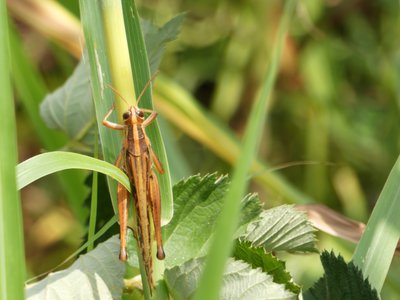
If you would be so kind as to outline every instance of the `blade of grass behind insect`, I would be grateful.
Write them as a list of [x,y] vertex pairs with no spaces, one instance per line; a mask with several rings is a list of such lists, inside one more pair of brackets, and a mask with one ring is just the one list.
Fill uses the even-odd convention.
[[[102,124],[102,121],[108,110],[112,106],[114,97],[112,91],[107,86],[111,81],[111,76],[107,59],[106,46],[103,27],[103,22],[101,10],[101,3],[97,1],[81,0],[80,2],[81,20],[84,32],[91,72],[91,82],[96,114],[97,124]],[[103,157],[107,161],[113,164],[121,148],[121,135],[114,130],[110,130],[104,126],[98,126],[99,134],[101,142]],[[117,212],[117,199],[116,184],[114,180],[107,178],[114,211]]]
[[[51,151],[56,150],[63,146],[66,142],[66,138],[55,131],[47,128],[39,114],[39,106],[40,102],[48,92],[48,91],[40,73],[37,71],[24,52],[23,46],[19,37],[12,23],[10,21],[10,38],[11,60],[13,66],[12,73],[12,77],[18,94],[25,111],[29,118],[32,127],[39,138],[42,145],[47,151]],[[87,192],[86,188],[82,185],[84,175],[78,171],[71,174],[57,174],[60,183],[67,197],[68,202],[75,215],[83,222],[84,217],[82,202]]]
[[363,272],[364,277],[368,277],[369,281],[376,290],[380,292],[388,272],[397,243],[400,237],[400,220],[399,216],[400,208],[400,156],[392,169],[376,204],[359,243],[358,244],[353,256],[353,261]]
[[275,80],[285,35],[287,31],[290,18],[294,9],[295,1],[290,0],[286,2],[283,16],[280,25],[272,55],[271,62],[265,78],[263,84],[261,92],[257,100],[253,105],[244,137],[243,145],[240,157],[234,171],[230,188],[224,199],[224,207],[218,220],[215,232],[210,249],[209,255],[206,259],[206,265],[200,279],[198,289],[194,297],[195,300],[206,299],[218,299],[221,288],[222,281],[222,277],[227,259],[231,252],[233,235],[236,229],[240,214],[240,200],[244,196],[248,183],[247,174],[256,155],[263,127],[266,119],[267,109],[270,104],[270,96]]
[[16,174],[15,167],[17,159],[16,124],[14,109],[14,104],[11,86],[10,75],[10,62],[7,9],[6,8],[6,1],[0,0],[0,88],[2,101],[2,105],[0,111],[0,182],[0,299],[24,299],[25,262],[22,229],[22,215],[19,195],[16,188]]
[[[98,180],[98,173],[94,171],[93,174],[92,180],[91,199],[90,216],[89,220],[88,239],[89,242],[87,250],[88,252],[92,250],[94,245],[93,237],[95,233],[95,229],[97,212],[97,202]],[[94,152],[94,158],[98,158],[98,134],[96,131],[95,135]]]
[[[151,77],[149,64],[143,35],[140,23],[138,12],[134,1],[121,0],[122,10],[126,36],[128,46],[131,70],[134,79],[135,91],[139,94],[149,81]],[[168,161],[166,155],[165,150],[157,120],[146,128],[146,132],[152,144],[152,148],[162,163],[165,173],[161,175],[155,172],[158,179],[162,202],[161,217],[161,223],[165,224],[169,222],[173,214],[173,204],[171,182],[169,171]],[[153,257],[153,279],[155,282],[161,279],[164,268],[163,262],[158,260]],[[151,86],[145,90],[141,100],[140,107],[152,109],[152,90]],[[149,288],[146,280],[142,280],[146,299],[149,299]],[[146,277],[144,265],[139,254],[140,268],[142,279]]]
[[[122,8],[124,16],[125,27],[133,77],[134,75],[135,90],[138,92],[142,90],[151,77],[146,48],[140,24],[140,21],[137,9],[135,5],[135,1],[122,0]],[[162,224],[168,223],[172,217],[173,213],[173,203],[171,183],[168,161],[166,154],[159,127],[156,120],[145,130],[150,139],[153,149],[162,163],[165,173],[160,176],[156,171],[159,183],[162,202],[161,220]],[[152,109],[152,91],[149,87],[142,96],[141,103],[141,107]]]

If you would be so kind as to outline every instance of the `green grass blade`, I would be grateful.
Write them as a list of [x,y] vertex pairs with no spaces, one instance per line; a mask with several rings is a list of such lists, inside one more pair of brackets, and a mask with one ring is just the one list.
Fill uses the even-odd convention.
[[15,167],[17,159],[16,124],[14,110],[14,104],[11,86],[10,75],[10,59],[9,48],[8,21],[6,6],[6,1],[0,0],[0,87],[2,103],[0,111],[0,186],[0,299],[24,299],[24,289],[25,269],[24,248],[22,228],[22,214],[20,200],[16,187],[16,178]]
[[224,207],[217,224],[215,234],[206,263],[205,269],[200,279],[199,286],[194,298],[195,300],[206,299],[218,299],[225,265],[232,248],[232,238],[238,222],[240,210],[240,200],[244,194],[248,183],[247,174],[255,157],[269,104],[270,96],[276,75],[282,47],[285,34],[288,29],[288,24],[296,1],[290,0],[286,2],[284,14],[280,25],[276,43],[274,48],[270,67],[268,71],[259,97],[252,108],[249,122],[246,129],[240,158],[234,172],[231,187],[224,199]]
[[[88,237],[88,241],[92,241],[95,233],[96,220],[97,216],[97,206],[98,184],[98,174],[97,172],[93,172],[92,184],[91,193],[91,197],[90,216],[89,220]],[[94,158],[98,158],[98,135],[97,131],[95,135],[94,152]],[[88,246],[88,251],[92,250],[94,246],[94,242],[90,242]]]
[[[49,151],[54,151],[61,148],[66,142],[66,138],[62,135],[53,130],[47,128],[39,114],[39,104],[48,92],[41,74],[35,68],[24,52],[22,43],[15,29],[11,25],[10,36],[11,62],[13,66],[12,73],[13,82],[15,85],[16,91],[33,128],[40,141],[42,147]],[[73,174],[58,174],[57,177],[67,197],[68,203],[75,214],[83,223],[84,215],[82,208],[82,202],[87,192],[86,188],[81,184],[83,181],[83,175],[75,171]]]
[[[134,75],[135,90],[137,94],[141,92],[144,87],[151,77],[149,64],[144,40],[140,24],[139,16],[134,1],[123,0],[122,5],[124,17],[126,33],[133,77]],[[166,154],[159,127],[156,120],[145,130],[151,141],[153,149],[162,163],[165,172],[162,176],[156,172],[159,181],[162,204],[162,224],[168,223],[172,217],[173,213],[173,206],[172,191],[168,160]],[[144,94],[141,100],[141,106],[145,108],[152,109],[152,93],[150,87]]]
[[53,152],[50,152],[38,155],[27,160],[21,163],[17,166],[17,185],[18,189],[22,188],[36,180],[52,173],[69,169],[82,169],[94,171],[102,173],[120,182],[130,191],[130,187],[129,180],[125,173],[115,166],[107,162],[84,155],[68,152],[57,151]]
[[[114,97],[111,89],[107,88],[107,84],[111,84],[111,76],[107,58],[106,45],[103,28],[103,20],[101,3],[97,1],[81,0],[80,2],[81,20],[83,27],[88,54],[88,60],[90,64],[91,74],[92,93],[95,106],[97,125],[101,123],[108,110],[112,105]],[[120,133],[109,129],[102,125],[98,128],[102,147],[102,151],[104,159],[109,162],[114,163],[116,158],[120,151],[121,147],[121,137]],[[108,183],[110,190],[110,194],[115,213],[117,211],[117,202],[116,183],[108,178]]]
[[380,292],[388,272],[396,246],[400,237],[400,220],[399,216],[400,208],[400,156],[392,169],[371,215],[366,228],[353,256],[354,263],[362,270],[365,277],[368,277],[369,281],[376,290]]

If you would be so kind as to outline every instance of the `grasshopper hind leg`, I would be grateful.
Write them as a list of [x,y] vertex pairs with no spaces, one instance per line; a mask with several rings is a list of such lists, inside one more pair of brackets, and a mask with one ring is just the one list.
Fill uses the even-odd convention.
[[117,187],[118,203],[118,209],[120,228],[120,251],[119,258],[122,262],[127,260],[127,249],[126,245],[127,233],[128,211],[128,208],[129,194],[125,187],[121,184],[119,182]]
[[150,201],[152,216],[154,227],[156,243],[157,243],[157,258],[162,261],[165,257],[165,253],[163,247],[161,232],[161,203],[159,187],[158,181],[156,176],[152,170],[149,179]]

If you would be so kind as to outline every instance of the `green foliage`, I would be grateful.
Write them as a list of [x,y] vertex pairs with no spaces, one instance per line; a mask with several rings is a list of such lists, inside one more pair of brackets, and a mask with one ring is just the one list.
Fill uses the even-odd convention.
[[165,51],[165,47],[166,43],[173,41],[178,36],[185,14],[181,14],[174,17],[161,27],[159,28],[155,26],[149,21],[144,19],[140,19],[141,23],[141,27],[144,38],[150,69],[151,74],[154,74],[158,69],[163,55]]
[[[204,269],[205,257],[214,233],[215,224],[222,208],[223,200],[230,185],[226,176],[219,176],[213,174],[202,177],[194,176],[180,182],[174,186],[174,216],[170,223],[163,228],[166,257],[165,263],[167,270],[163,271],[167,289],[163,291],[183,299],[192,294],[197,286],[200,272]],[[236,247],[233,257],[244,261],[229,259],[224,272],[224,284],[221,292],[222,297],[231,299],[241,294],[253,297],[266,297],[270,299],[277,297],[284,299],[295,299],[300,290],[291,282],[290,277],[285,271],[284,264],[262,248],[252,248],[245,242]],[[118,280],[122,280],[121,264],[116,262],[118,256],[119,246],[117,238],[115,237],[100,245],[94,250],[82,256],[68,269],[51,275],[28,289],[28,293],[42,295],[51,291],[58,295],[66,293],[78,293],[81,288],[88,289],[86,296],[92,294],[94,290],[79,282],[87,282],[86,276],[98,272],[100,277],[105,280],[105,286],[109,291],[104,293],[119,293],[122,288]],[[242,198],[241,220],[239,230],[236,235],[241,236],[246,227],[250,227],[264,218],[258,198],[253,194]],[[135,268],[139,266],[135,247],[136,243],[130,231],[128,238],[129,265]],[[309,239],[314,239],[313,232],[301,233],[302,236],[309,235]],[[72,291],[65,290],[65,282],[73,286]],[[79,280],[73,280],[72,274],[77,274]],[[264,234],[268,239],[269,233],[266,227]],[[292,213],[304,216],[299,212],[293,211]],[[105,279],[103,274],[108,274]]]
[[56,129],[65,132],[69,138],[69,142],[71,150],[79,151],[92,152],[92,147],[86,147],[94,145],[94,135],[97,128],[90,86],[89,75],[89,65],[82,60],[75,69],[73,73],[64,84],[64,85],[46,96],[41,104],[40,111],[42,117],[46,124],[49,128]]
[[17,166],[17,183],[18,189],[22,188],[36,180],[42,177],[58,171],[69,169],[84,169],[91,170],[103,173],[120,182],[130,191],[130,186],[129,181],[125,173],[115,166],[104,161],[80,154],[69,152],[55,151],[53,152],[44,153],[31,158],[23,162]]
[[122,296],[123,280],[123,275],[125,271],[125,265],[118,260],[119,246],[119,239],[114,237],[100,244],[96,249],[87,254],[81,256],[67,269],[53,273],[41,281],[27,286],[26,290],[27,298],[31,300],[37,299],[118,299]]
[[[397,260],[391,260],[400,235],[398,184],[400,179],[398,158],[399,146],[399,110],[398,25],[398,6],[391,1],[365,2],[359,5],[344,1],[327,4],[320,0],[299,2],[291,20],[293,24],[286,35],[282,60],[278,59],[277,51],[270,55],[272,47],[279,48],[282,32],[275,32],[284,6],[280,1],[179,3],[175,1],[143,4],[140,12],[166,24],[161,29],[139,18],[132,1],[123,1],[127,33],[113,22],[107,23],[105,3],[116,4],[120,1],[80,1],[81,17],[88,54],[81,60],[90,63],[91,70],[86,74],[82,62],[63,87],[48,96],[42,107],[43,118],[50,124],[69,134],[68,148],[91,153],[94,132],[99,129],[105,161],[113,163],[121,148],[121,135],[99,124],[112,103],[118,102],[107,85],[115,82],[106,57],[110,46],[103,32],[111,23],[111,33],[128,39],[131,59],[140,68],[133,67],[136,95],[159,66],[165,43],[176,38],[181,24],[184,28],[179,40],[167,54],[155,83],[156,107],[166,126],[173,125],[167,143],[183,152],[194,171],[186,170],[186,174],[228,171],[225,163],[242,165],[240,176],[235,173],[232,191],[227,196],[228,180],[214,175],[190,177],[173,188],[179,204],[174,203],[175,217],[163,230],[167,251],[166,264],[156,271],[166,276],[158,287],[157,295],[184,297],[193,294],[201,275],[220,215],[224,229],[216,240],[223,245],[218,257],[219,271],[206,274],[213,284],[219,272],[224,281],[220,289],[206,286],[205,295],[240,291],[234,283],[261,278],[262,284],[272,279],[280,288],[298,294],[298,287],[292,283],[283,263],[272,256],[271,251],[304,252],[315,251],[314,231],[303,215],[286,205],[260,212],[260,205],[256,196],[242,197],[249,177],[244,170],[250,166],[251,178],[262,187],[261,197],[269,207],[284,203],[323,202],[351,217],[367,222],[370,208],[376,205],[364,234],[353,255],[351,246],[329,241],[329,247],[339,247],[345,257],[353,256],[353,266],[324,253],[326,275],[305,296],[326,299],[325,290],[333,293],[351,291],[346,284],[356,282],[352,287],[369,289],[364,276],[379,294],[383,285],[397,296],[399,292]],[[20,152],[21,156],[43,149],[52,151],[60,148],[66,138],[43,127],[38,114],[38,102],[48,90],[61,82],[74,63],[58,46],[44,47],[31,31],[35,24],[22,27],[19,20],[11,31],[12,74],[16,92],[17,123],[23,140],[25,130],[31,140],[35,131],[41,144]],[[58,169],[79,168],[102,171],[129,185],[122,172],[98,161],[63,153],[48,153],[17,166],[19,188]],[[11,123],[7,47],[0,47],[1,70],[0,91],[4,104],[1,121]],[[71,200],[68,205],[81,222],[86,208],[80,204],[84,188],[81,178],[76,176],[62,181]],[[17,214],[6,209],[19,202],[10,195],[0,198],[2,205],[0,227],[15,237]],[[13,131],[2,125],[2,162],[11,162],[13,140],[8,137]],[[100,237],[117,219],[110,210],[108,215],[102,215],[99,230],[89,242]],[[128,237],[129,265],[139,268],[133,236]],[[257,142],[240,153],[240,146],[253,144],[249,140],[256,140],[267,117],[258,158],[254,155]],[[284,174],[270,173],[269,164],[299,165],[306,159],[305,165],[283,170]],[[173,171],[183,165],[182,156],[168,155],[174,178],[182,178]],[[158,154],[164,151],[157,129],[149,134]],[[259,102],[252,102],[259,89],[264,100],[274,93],[266,111]],[[243,261],[224,262],[231,241],[237,242],[232,256]],[[0,244],[18,255],[23,247],[12,242]],[[172,216],[172,203],[168,200],[164,208],[164,223]],[[245,119],[253,121],[242,143],[238,137],[244,132]],[[233,269],[234,276],[226,276],[227,268],[243,267],[243,278]],[[165,23],[168,16],[179,14],[183,10],[189,10],[184,25],[182,14]],[[115,207],[115,182],[112,178],[109,190]],[[278,85],[272,90],[278,61],[280,65]],[[149,88],[141,105],[151,107]],[[260,79],[267,65],[271,67],[268,80]],[[35,257],[35,247],[28,246],[28,261]],[[224,213],[224,194],[233,206]],[[308,268],[296,263],[296,276]],[[4,176],[7,189],[14,175]],[[6,25],[2,22],[0,32],[2,44]],[[13,270],[22,271],[21,257]],[[320,235],[321,245],[327,245],[326,236]],[[23,44],[19,39],[17,31],[23,29]],[[112,253],[118,253],[118,244],[114,241]],[[196,140],[201,146],[184,137],[182,133]],[[378,200],[377,196],[387,177],[386,184]],[[1,251],[3,263],[10,256]],[[122,81],[133,82],[131,78],[120,76]],[[253,293],[255,289],[244,287],[245,292]],[[100,194],[108,193],[104,183]],[[243,208],[241,218],[237,217],[239,207]],[[345,288],[338,290],[343,278]],[[70,237],[62,237],[61,246]],[[1,285],[2,294],[9,287]],[[15,272],[5,278],[23,274]],[[298,281],[304,285],[306,275]],[[23,45],[30,47],[29,56]],[[97,107],[92,107],[92,96]]]
[[[223,205],[223,197],[227,192],[230,185],[227,176],[220,177],[215,174],[202,177],[198,176],[194,176],[178,183],[174,187],[174,216],[170,223],[163,228],[164,246],[166,253],[179,253],[179,255],[167,255],[165,263],[167,268],[179,265],[193,258],[201,257],[206,255],[211,239],[215,230],[215,225]],[[241,206],[241,226],[245,226],[257,218],[261,210],[258,198],[253,194],[242,199]]]
[[392,169],[377,202],[367,225],[367,227],[354,253],[353,258],[354,264],[362,270],[365,277],[368,277],[370,282],[374,288],[380,291],[382,287],[392,261],[392,257],[400,238],[400,219],[398,213],[400,210],[400,156]]
[[282,250],[292,252],[319,252],[315,247],[315,241],[313,237],[315,230],[309,222],[305,214],[302,214],[297,211],[291,205],[284,205],[267,210],[262,213],[259,221],[254,223],[248,227],[246,232],[243,236],[244,239],[251,241],[254,246],[262,246],[268,251],[278,251]]
[[200,280],[199,287],[194,297],[195,300],[201,300],[207,298],[217,300],[222,281],[222,276],[226,260],[231,252],[232,244],[232,238],[237,227],[240,214],[240,200],[244,196],[248,183],[246,178],[252,163],[254,161],[261,138],[262,129],[264,125],[271,98],[272,89],[274,85],[283,44],[284,37],[288,29],[290,19],[294,9],[295,1],[290,0],[285,3],[285,9],[280,24],[277,35],[277,40],[273,49],[271,63],[262,84],[259,97],[252,107],[244,136],[239,158],[233,171],[232,180],[232,185],[225,197],[224,202],[224,206],[216,226],[216,232],[213,238],[209,254],[207,256],[205,268]]
[[321,255],[321,261],[325,271],[324,276],[318,280],[313,287],[303,294],[305,300],[326,300],[333,299],[354,300],[368,300],[379,299],[379,297],[376,290],[372,288],[368,280],[363,278],[363,275],[360,269],[351,262],[347,264],[341,256],[336,257],[333,252],[324,251]]
[[264,272],[269,274],[273,276],[273,280],[275,283],[284,284],[287,289],[296,294],[299,294],[300,288],[297,284],[293,283],[291,276],[286,270],[285,263],[277,258],[272,253],[268,252],[262,247],[255,247],[251,245],[251,242],[245,241],[237,241],[234,248],[233,257],[238,260],[239,259],[246,262],[251,265],[253,269],[260,268]]
[[0,113],[0,226],[0,299],[23,299],[23,281],[25,277],[24,248],[22,214],[20,199],[16,186],[15,166],[17,159],[17,151],[16,122],[15,118],[13,96],[10,77],[11,73],[10,64],[8,21],[6,6],[6,1],[0,0],[0,87],[2,102]]
[[[219,294],[219,299],[280,299],[297,299],[297,295],[285,289],[284,285],[274,283],[271,276],[264,273],[259,269],[254,269],[248,264],[242,261],[238,260],[229,259],[224,270],[222,287]],[[178,266],[166,271],[165,275],[165,279],[168,287],[172,292],[174,299],[188,299],[192,298],[197,288],[198,280],[202,273],[205,264],[204,259],[199,258],[187,262],[182,265]]]

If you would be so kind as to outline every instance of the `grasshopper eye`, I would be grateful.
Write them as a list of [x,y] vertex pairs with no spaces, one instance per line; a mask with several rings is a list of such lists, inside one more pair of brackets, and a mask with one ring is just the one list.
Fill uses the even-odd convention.
[[125,120],[126,120],[130,118],[131,114],[128,110],[127,112],[123,113],[123,117],[122,115],[124,121]]
[[139,118],[144,118],[144,115],[143,111],[139,110],[138,111],[137,109],[136,114]]

